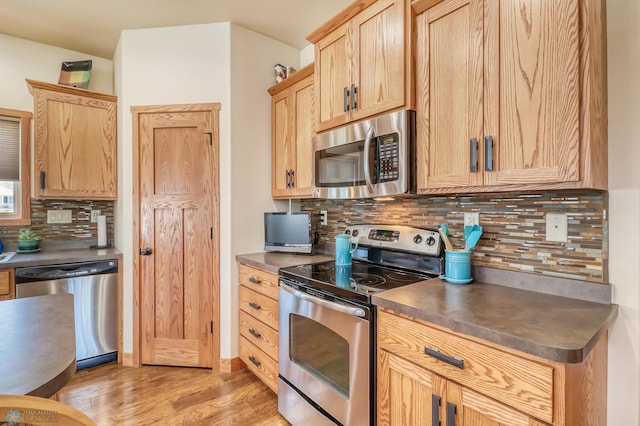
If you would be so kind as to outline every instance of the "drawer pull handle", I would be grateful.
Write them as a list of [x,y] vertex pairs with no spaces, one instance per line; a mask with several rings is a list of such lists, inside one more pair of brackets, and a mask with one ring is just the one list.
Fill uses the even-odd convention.
[[255,303],[251,302],[249,302],[249,306],[254,309],[256,310],[260,310],[261,308],[261,306]]
[[249,356],[248,358],[256,367],[260,367],[261,363],[257,359],[252,356]]
[[260,338],[261,336],[261,334],[256,331],[252,328],[251,327],[248,331],[250,334],[256,338]]
[[256,284],[260,284],[262,281],[254,277],[250,277],[249,280],[252,283]]
[[449,356],[442,353],[439,350],[425,347],[424,352],[425,354],[437,359],[441,361],[456,367],[460,369],[464,369],[464,360],[460,358]]

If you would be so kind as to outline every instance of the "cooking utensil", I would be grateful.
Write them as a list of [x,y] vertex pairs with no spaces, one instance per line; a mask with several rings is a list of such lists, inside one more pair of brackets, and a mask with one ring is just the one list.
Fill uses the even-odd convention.
[[446,251],[447,250],[452,251],[453,249],[452,243],[450,241],[446,232],[445,231],[444,227],[440,226],[439,225],[438,230],[445,244]]
[[472,249],[476,245],[480,238],[482,234],[482,232],[481,227],[480,229],[476,229],[471,231],[466,241],[465,247],[465,251],[468,251]]

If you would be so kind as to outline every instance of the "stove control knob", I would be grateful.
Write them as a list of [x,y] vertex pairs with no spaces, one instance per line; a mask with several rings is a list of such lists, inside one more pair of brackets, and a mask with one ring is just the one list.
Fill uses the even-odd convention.
[[353,238],[354,237],[357,237],[359,233],[360,232],[356,229],[354,229],[352,233]]
[[426,243],[428,246],[432,246],[436,243],[436,239],[432,236],[426,240]]
[[345,233],[346,235],[350,235],[351,233],[351,231],[350,230],[346,230]]
[[415,235],[413,239],[414,243],[419,244],[421,243],[423,239],[421,235],[417,234],[419,235]]

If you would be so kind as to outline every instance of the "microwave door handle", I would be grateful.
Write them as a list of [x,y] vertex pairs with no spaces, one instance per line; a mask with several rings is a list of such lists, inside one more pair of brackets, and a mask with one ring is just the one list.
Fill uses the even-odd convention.
[[280,284],[280,288],[298,298],[324,307],[336,311],[353,316],[364,318],[366,315],[364,308],[346,306],[310,295],[295,289],[281,282]]
[[364,169],[365,181],[369,190],[372,195],[375,195],[371,177],[371,173],[369,165],[369,154],[371,142],[374,136],[374,130],[371,126],[368,131],[365,139],[364,148]]

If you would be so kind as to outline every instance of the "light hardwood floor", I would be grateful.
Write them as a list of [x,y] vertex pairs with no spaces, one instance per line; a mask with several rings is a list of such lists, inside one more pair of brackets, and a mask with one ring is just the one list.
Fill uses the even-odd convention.
[[246,369],[230,374],[216,374],[206,369],[156,366],[144,366],[139,368],[125,367],[112,363],[79,371],[73,378],[58,394],[58,400],[85,413],[100,426],[116,425],[121,426],[166,425],[288,425],[287,421],[277,413],[277,395]]

